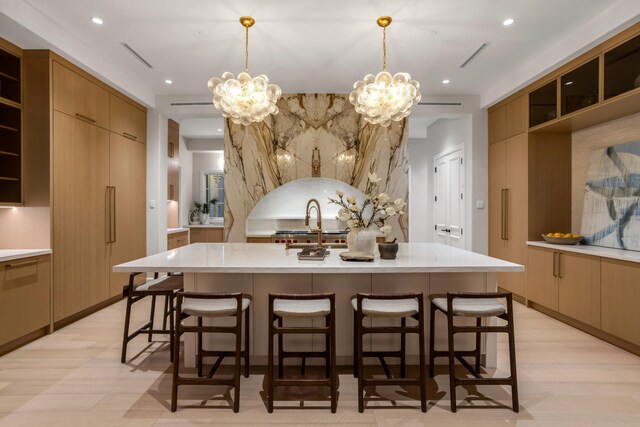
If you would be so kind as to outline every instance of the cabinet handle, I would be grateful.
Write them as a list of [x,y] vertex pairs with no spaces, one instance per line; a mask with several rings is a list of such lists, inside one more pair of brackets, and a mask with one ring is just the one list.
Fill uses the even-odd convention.
[[509,201],[509,188],[505,189],[504,190],[505,195],[504,200],[505,200],[504,205],[504,230],[505,240],[509,240],[508,228],[509,226],[509,207],[508,209]]
[[91,123],[96,123],[96,120],[93,119],[87,116],[83,115],[79,113],[75,113],[75,116],[83,120],[87,121]]
[[117,226],[116,221],[116,188],[117,187],[113,186],[111,187],[112,191],[112,201],[111,206],[112,212],[111,216],[112,224],[112,238],[111,242],[115,243],[117,238],[116,231]]
[[553,273],[552,271],[553,277],[557,277],[556,270],[557,261],[556,258],[558,254],[557,252],[553,252]]
[[502,189],[501,192],[501,239],[503,240],[507,240],[506,223],[506,189]]
[[26,266],[36,264],[41,261],[41,257],[36,259],[31,260],[10,264],[5,264],[6,269]]
[[137,140],[137,136],[130,134],[126,132],[123,132],[123,136],[130,139],[135,140]]
[[558,276],[559,278],[563,278],[564,269],[563,266],[563,253],[558,253]]
[[106,236],[106,243],[111,243],[111,237],[112,233],[111,228],[112,223],[111,216],[112,212],[111,205],[111,187],[107,185],[105,196],[105,208],[106,224],[105,228]]

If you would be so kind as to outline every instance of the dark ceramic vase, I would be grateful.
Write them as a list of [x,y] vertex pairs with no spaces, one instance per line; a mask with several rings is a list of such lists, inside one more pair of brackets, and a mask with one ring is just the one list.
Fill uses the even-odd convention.
[[382,259],[395,259],[398,251],[398,243],[379,243],[378,246],[381,260]]

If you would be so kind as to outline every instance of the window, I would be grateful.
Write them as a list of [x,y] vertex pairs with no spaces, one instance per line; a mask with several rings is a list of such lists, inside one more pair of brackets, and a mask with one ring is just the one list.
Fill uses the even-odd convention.
[[222,218],[224,215],[224,177],[223,173],[207,173],[205,176],[205,200],[211,202],[211,205],[209,214],[211,218]]

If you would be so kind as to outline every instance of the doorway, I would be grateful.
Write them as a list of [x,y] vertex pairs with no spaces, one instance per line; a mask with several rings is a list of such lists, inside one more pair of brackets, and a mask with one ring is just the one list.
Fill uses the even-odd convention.
[[459,146],[451,150],[434,156],[434,169],[433,173],[434,191],[434,242],[456,247],[461,249],[465,249],[465,238],[464,234],[465,216],[464,202],[465,190],[464,146]]

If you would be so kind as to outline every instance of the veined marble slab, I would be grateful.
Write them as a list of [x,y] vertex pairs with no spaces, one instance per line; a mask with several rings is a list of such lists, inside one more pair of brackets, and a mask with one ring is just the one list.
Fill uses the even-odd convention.
[[381,260],[377,253],[374,262],[351,262],[341,260],[338,254],[347,249],[332,249],[330,255],[323,261],[302,261],[297,258],[298,249],[285,250],[281,244],[233,243],[196,243],[115,266],[113,272],[157,272],[214,273],[398,273],[453,272],[524,272],[524,266],[436,243],[401,243],[396,260]]

